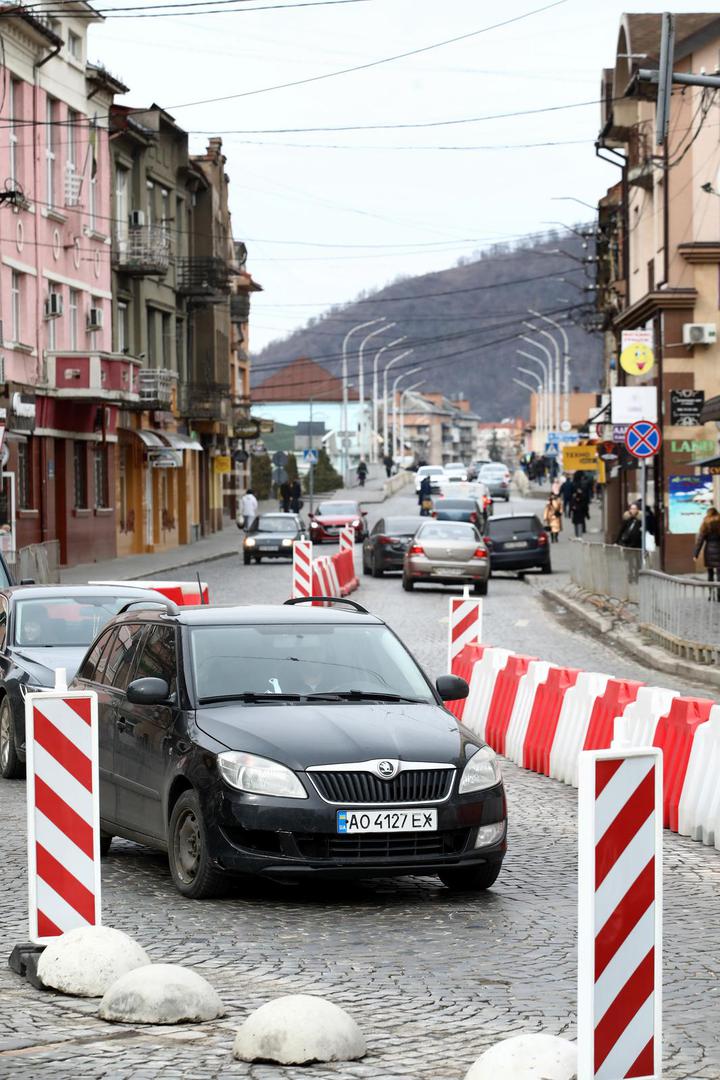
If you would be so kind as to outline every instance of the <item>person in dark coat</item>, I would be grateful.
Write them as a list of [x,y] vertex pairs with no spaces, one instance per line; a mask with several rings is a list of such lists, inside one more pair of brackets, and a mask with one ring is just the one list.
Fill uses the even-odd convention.
[[302,487],[299,479],[296,478],[293,482],[290,489],[290,507],[293,513],[299,513],[303,506],[302,495]]
[[420,507],[420,512],[421,516],[429,516],[431,510],[424,504],[431,503],[432,499],[432,491],[430,477],[426,474],[421,481],[418,494],[418,500]]
[[383,462],[386,470],[386,474],[387,478],[391,478],[394,464],[393,458],[391,454],[386,454],[383,459]]
[[576,538],[580,538],[585,531],[585,525],[588,514],[588,507],[586,497],[584,491],[579,488],[574,488],[570,502],[570,518],[573,524]]
[[643,525],[639,507],[637,503],[633,502],[623,517],[623,522],[616,543],[620,546],[639,549],[642,547],[642,531]]
[[564,513],[566,517],[570,517],[570,506],[574,488],[572,479],[568,476],[561,485],[559,494],[562,497]]
[[[720,581],[720,513],[714,508],[710,508],[707,512],[697,535],[694,553],[696,560],[703,553],[709,581]],[[717,597],[720,598],[720,590]]]
[[286,479],[280,486],[280,502],[282,511],[286,513],[290,512],[291,496],[291,484]]

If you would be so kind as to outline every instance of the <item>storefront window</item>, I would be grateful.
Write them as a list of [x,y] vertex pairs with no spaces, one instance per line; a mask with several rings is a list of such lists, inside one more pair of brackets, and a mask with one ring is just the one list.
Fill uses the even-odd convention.
[[107,445],[97,444],[94,448],[94,478],[95,504],[96,508],[107,508],[109,504],[108,479],[107,450]]
[[74,505],[76,509],[86,509],[88,505],[87,498],[87,447],[85,442],[77,441],[74,444],[73,462],[74,460]]

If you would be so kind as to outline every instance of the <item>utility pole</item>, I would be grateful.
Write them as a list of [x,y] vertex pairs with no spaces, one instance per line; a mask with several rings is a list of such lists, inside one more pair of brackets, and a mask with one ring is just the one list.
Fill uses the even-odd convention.
[[313,443],[313,412],[314,398],[311,396],[309,400],[309,422],[308,447],[311,452],[310,456],[308,484],[309,502],[309,513],[311,517],[314,510],[314,474],[315,466],[312,459]]
[[566,332],[564,328],[560,323],[546,315],[531,311],[534,316],[549,324],[559,332],[563,341],[563,380],[562,384],[563,404],[563,420],[569,421],[570,366],[569,340]]
[[416,366],[400,374],[394,379],[392,389],[393,415],[393,458],[397,458],[398,444],[398,437],[399,435],[397,417],[397,386],[402,379],[421,370],[421,364]]

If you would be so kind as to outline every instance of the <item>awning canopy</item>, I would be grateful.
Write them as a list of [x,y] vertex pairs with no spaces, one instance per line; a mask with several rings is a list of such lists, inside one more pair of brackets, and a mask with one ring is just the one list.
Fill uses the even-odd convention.
[[155,432],[143,429],[134,429],[120,428],[118,433],[125,433],[133,435],[140,439],[146,447],[165,448],[167,444],[163,442]]
[[716,455],[712,457],[694,461],[687,463],[692,467],[715,467],[720,466],[720,455]]
[[700,423],[705,423],[720,420],[720,396],[716,396],[706,400],[701,410],[700,417]]
[[200,441],[192,439],[187,435],[169,432],[162,432],[160,435],[165,444],[175,450],[181,451],[185,450],[204,451]]

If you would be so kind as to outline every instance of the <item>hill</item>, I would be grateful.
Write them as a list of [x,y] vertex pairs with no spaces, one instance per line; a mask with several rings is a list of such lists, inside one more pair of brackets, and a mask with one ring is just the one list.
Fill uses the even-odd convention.
[[[528,381],[516,368],[528,365],[515,351],[528,346],[519,339],[529,330],[522,326],[530,308],[562,321],[569,338],[571,361],[571,388],[598,390],[601,371],[602,340],[600,334],[588,332],[582,324],[592,293],[584,292],[593,268],[579,261],[593,252],[575,232],[552,233],[515,247],[497,245],[447,270],[402,279],[333,309],[282,340],[272,342],[253,358],[252,377],[254,386],[299,356],[309,356],[335,373],[340,374],[342,340],[349,327],[382,317],[397,323],[394,328],[372,342],[366,349],[366,370],[376,348],[404,334],[408,338],[402,348],[413,347],[412,356],[394,366],[395,373],[420,365],[422,369],[410,381],[425,379],[424,390],[438,390],[450,397],[466,396],[484,420],[498,420],[507,416],[528,415],[528,392],[513,382],[513,376]],[[354,349],[350,349],[350,380],[358,378]],[[361,335],[357,333],[351,341],[356,351]]]

